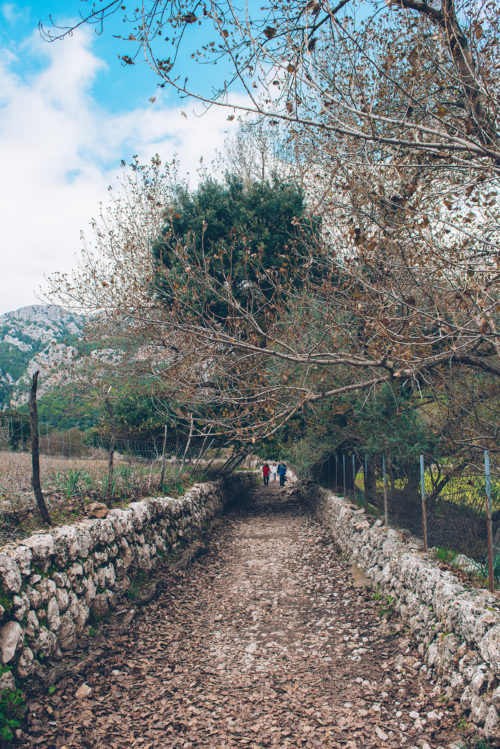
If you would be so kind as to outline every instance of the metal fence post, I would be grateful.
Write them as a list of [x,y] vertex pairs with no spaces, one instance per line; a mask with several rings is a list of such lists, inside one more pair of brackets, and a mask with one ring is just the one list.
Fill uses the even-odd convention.
[[368,500],[367,481],[367,470],[368,458],[366,453],[365,452],[364,459],[363,479],[364,487],[364,496],[366,502]]
[[485,485],[487,500],[487,535],[488,557],[488,571],[489,587],[490,593],[494,591],[493,553],[492,528],[492,509],[491,486],[490,456],[488,450],[484,450],[485,474]]
[[353,483],[353,497],[355,500],[356,494],[356,476],[355,459],[355,455],[353,451],[352,456],[352,463]]
[[382,458],[383,485],[384,497],[384,519],[385,525],[388,525],[388,509],[387,486],[386,461],[385,453],[383,453]]
[[422,513],[422,521],[423,537],[424,551],[427,551],[428,547],[427,536],[427,524],[426,501],[425,476],[425,469],[424,456],[420,454],[420,469],[421,491]]
[[345,498],[346,494],[346,476],[345,457],[345,453],[342,453],[343,476],[343,495]]
[[336,451],[335,456],[335,491],[337,494],[338,490],[338,455]]

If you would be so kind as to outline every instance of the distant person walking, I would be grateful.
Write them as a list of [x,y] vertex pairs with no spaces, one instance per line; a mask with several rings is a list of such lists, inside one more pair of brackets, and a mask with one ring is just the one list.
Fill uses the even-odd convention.
[[276,464],[273,464],[271,467],[271,473],[273,481],[274,482],[276,482],[277,478],[277,470],[278,468]]
[[264,486],[267,486],[269,483],[270,468],[268,464],[269,463],[265,463],[262,468]]
[[280,463],[277,470],[279,476],[280,482],[280,487],[284,487],[286,478],[286,473],[287,469],[286,464],[282,463]]

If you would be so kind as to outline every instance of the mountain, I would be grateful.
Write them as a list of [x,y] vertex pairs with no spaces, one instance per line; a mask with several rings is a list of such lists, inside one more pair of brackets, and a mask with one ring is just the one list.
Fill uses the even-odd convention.
[[[57,385],[57,378],[63,376],[64,364],[72,360],[77,354],[75,346],[83,333],[85,319],[55,305],[31,305],[0,315],[0,408],[14,407],[26,402],[30,379],[35,370],[40,369],[40,396],[50,387]],[[59,376],[53,368],[57,364],[62,365],[58,368]]]

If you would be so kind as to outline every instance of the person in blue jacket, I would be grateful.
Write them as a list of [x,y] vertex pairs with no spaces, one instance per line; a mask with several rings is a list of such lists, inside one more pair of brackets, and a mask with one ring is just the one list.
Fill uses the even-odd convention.
[[280,482],[280,486],[283,487],[285,484],[287,467],[285,463],[280,463],[278,467],[278,473]]

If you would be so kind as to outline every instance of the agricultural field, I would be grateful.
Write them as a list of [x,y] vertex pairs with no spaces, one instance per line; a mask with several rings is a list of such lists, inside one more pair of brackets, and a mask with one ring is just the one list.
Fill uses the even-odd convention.
[[[86,516],[89,505],[106,497],[108,485],[108,462],[105,451],[95,451],[95,455],[79,458],[71,458],[49,455],[40,455],[40,468],[42,488],[54,525],[72,522]],[[31,453],[0,451],[0,543],[26,536],[44,526],[39,518],[31,484]],[[116,453],[115,460],[110,506],[118,507],[143,496],[161,493],[159,487],[161,464],[159,460],[149,461],[141,458],[131,459]],[[179,477],[179,464],[167,461],[161,494],[179,495],[198,478],[191,465],[187,465],[184,472]]]

